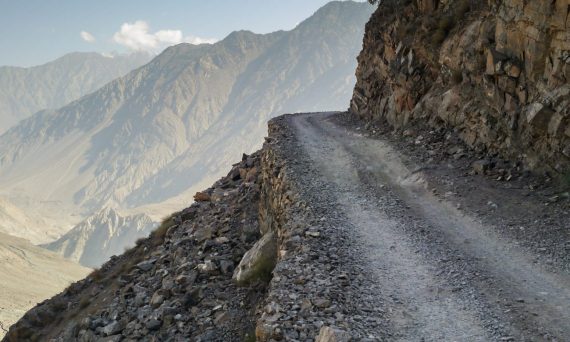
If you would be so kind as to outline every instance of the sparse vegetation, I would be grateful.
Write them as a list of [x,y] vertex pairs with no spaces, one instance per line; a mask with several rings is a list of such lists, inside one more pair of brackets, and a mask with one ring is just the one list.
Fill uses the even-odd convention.
[[90,298],[87,296],[85,296],[81,298],[79,302],[79,307],[82,309],[86,308],[91,302]]
[[89,278],[93,279],[93,281],[98,282],[99,282],[105,277],[100,269],[95,269],[90,273]]
[[55,311],[62,311],[66,309],[67,309],[67,303],[62,300],[55,300],[53,304],[52,305],[52,309]]
[[162,244],[167,233],[170,228],[175,225],[174,219],[174,215],[171,215],[165,218],[164,218],[160,225],[156,230],[151,233],[151,238],[153,245],[158,245]]

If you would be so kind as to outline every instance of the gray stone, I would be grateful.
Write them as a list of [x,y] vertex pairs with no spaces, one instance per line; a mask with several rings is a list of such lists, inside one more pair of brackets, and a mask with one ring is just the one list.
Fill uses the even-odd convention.
[[202,273],[211,274],[217,271],[218,268],[214,262],[210,260],[206,260],[204,263],[200,264],[197,266],[198,270]]
[[474,171],[478,174],[485,174],[485,172],[489,170],[491,166],[491,162],[488,160],[482,159],[484,160],[479,160],[472,163],[472,167]]
[[162,326],[162,322],[156,319],[152,318],[153,319],[149,319],[145,324],[146,328],[152,331],[154,330],[158,330]]
[[223,275],[224,274],[228,274],[233,272],[234,270],[234,264],[232,261],[228,260],[223,260],[221,261],[220,262],[220,269]]
[[323,326],[320,330],[319,334],[314,342],[348,342],[350,339],[350,335],[346,332],[342,330],[332,327]]
[[156,259],[151,259],[139,263],[136,265],[137,267],[138,268],[144,272],[147,272],[153,268],[154,264],[156,261]]
[[153,295],[150,302],[150,305],[155,308],[160,306],[164,301],[164,296],[162,295],[157,291]]
[[244,285],[259,280],[267,280],[276,264],[277,260],[277,243],[275,235],[273,232],[268,232],[245,254],[235,271],[233,277],[234,281],[239,285]]
[[118,334],[123,330],[123,327],[121,323],[117,321],[114,321],[112,322],[104,327],[103,327],[102,331],[105,336],[110,336]]

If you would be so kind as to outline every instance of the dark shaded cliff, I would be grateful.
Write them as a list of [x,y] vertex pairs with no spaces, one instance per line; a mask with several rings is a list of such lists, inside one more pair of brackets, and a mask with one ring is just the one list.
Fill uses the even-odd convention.
[[350,108],[352,113],[368,121],[386,122],[397,129],[405,129],[416,124],[425,124],[456,132],[463,141],[474,149],[522,162],[526,167],[566,173],[570,168],[570,31],[569,1],[492,1],[451,1],[416,0],[402,2],[384,1],[367,24],[363,50],[359,57],[356,86]]

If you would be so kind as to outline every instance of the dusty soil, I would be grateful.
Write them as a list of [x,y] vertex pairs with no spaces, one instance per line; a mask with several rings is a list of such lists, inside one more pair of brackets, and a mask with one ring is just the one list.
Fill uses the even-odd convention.
[[471,175],[471,160],[480,157],[466,149],[463,157],[455,159],[443,153],[449,147],[435,131],[432,138],[414,139],[410,145],[402,135],[344,123],[343,114],[322,113],[288,116],[289,124],[296,129],[295,143],[290,145],[301,165],[311,165],[299,181],[314,192],[311,205],[317,207],[337,233],[343,248],[353,250],[353,255],[344,266],[360,271],[358,286],[350,289],[364,294],[354,297],[367,302],[353,303],[355,310],[363,315],[350,329],[373,340],[465,340],[476,341],[499,340],[570,340],[570,282],[568,258],[570,216],[563,188],[555,187],[548,177],[530,176],[514,167],[500,173],[509,173],[508,181],[497,181],[492,170],[486,170],[487,175]]

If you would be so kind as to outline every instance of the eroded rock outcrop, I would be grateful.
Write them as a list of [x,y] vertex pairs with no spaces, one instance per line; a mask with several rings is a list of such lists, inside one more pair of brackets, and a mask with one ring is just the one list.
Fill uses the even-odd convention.
[[553,170],[561,174],[570,170],[570,5],[567,0],[549,1],[531,1],[509,0],[469,1],[465,0],[443,1],[414,0],[405,2],[384,1],[367,25],[363,50],[359,58],[356,86],[350,108],[352,113],[368,121],[384,121],[398,129],[421,123],[453,130],[471,147],[491,153],[498,153],[511,160],[520,160],[529,168]]

